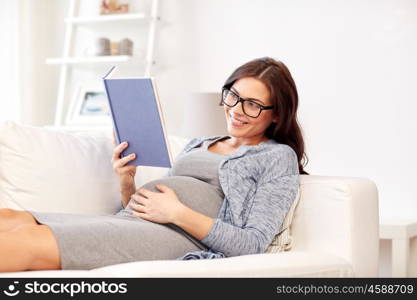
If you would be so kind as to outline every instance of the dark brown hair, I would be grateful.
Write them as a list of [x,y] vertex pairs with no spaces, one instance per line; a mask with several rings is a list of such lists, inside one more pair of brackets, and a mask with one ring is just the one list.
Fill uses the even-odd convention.
[[250,77],[258,79],[266,85],[269,89],[271,99],[271,103],[274,107],[273,111],[273,115],[278,117],[277,123],[273,122],[265,131],[265,136],[278,142],[290,146],[298,156],[299,174],[309,174],[304,170],[304,166],[308,163],[308,158],[305,152],[305,147],[301,129],[297,120],[298,95],[295,83],[287,67],[281,62],[269,57],[264,57],[250,61],[239,67],[234,71],[226,81],[223,88],[231,88],[236,81],[245,77]]

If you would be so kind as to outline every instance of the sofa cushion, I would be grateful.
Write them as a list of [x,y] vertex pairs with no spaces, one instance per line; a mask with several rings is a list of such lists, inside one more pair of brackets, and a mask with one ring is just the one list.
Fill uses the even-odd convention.
[[268,247],[266,251],[268,253],[277,253],[283,251],[288,251],[292,249],[293,240],[291,234],[291,225],[293,220],[294,214],[299,202],[300,196],[300,190],[299,188],[297,194],[283,222],[279,231],[275,236],[271,243]]
[[[0,124],[0,208],[9,208],[47,212],[75,213],[86,214],[112,214],[121,208],[118,177],[112,172],[111,157],[113,149],[111,128],[107,131],[58,129],[24,125],[11,121],[7,121]],[[168,169],[155,167],[138,166],[135,180],[137,188],[147,182],[164,176]],[[168,136],[170,147],[174,159],[188,142],[187,138]]]
[[121,207],[117,177],[112,171],[111,162],[112,143],[108,135],[102,132],[87,132],[71,133],[39,127],[23,125],[10,121],[6,121],[0,125],[0,207],[48,212],[91,214],[102,214],[113,213]]
[[91,270],[91,272],[97,272],[101,276],[106,271],[108,276],[123,277],[229,277],[247,277],[251,278],[260,277],[353,277],[354,275],[351,264],[343,258],[324,252],[316,251],[288,251],[288,252],[261,254],[255,254],[224,258],[219,259],[178,261],[174,260],[144,261],[112,265]]
[[281,253],[267,254],[256,254],[209,260],[189,260],[185,261],[171,260],[142,261],[112,265],[86,271],[72,270],[31,271],[0,273],[0,278],[5,277],[25,277],[29,278],[44,277],[48,277],[52,278],[57,277],[114,277],[144,278],[159,277],[170,278],[177,277],[181,278],[202,277],[212,278],[213,277],[243,277],[247,278],[264,277],[317,277],[321,278],[328,277],[355,277],[351,264],[347,261],[339,257],[323,252],[301,251],[290,251]]

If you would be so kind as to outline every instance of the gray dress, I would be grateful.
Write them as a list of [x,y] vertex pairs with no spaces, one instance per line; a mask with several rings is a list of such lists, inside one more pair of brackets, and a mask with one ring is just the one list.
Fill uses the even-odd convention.
[[[59,249],[62,269],[91,269],[108,265],[135,261],[175,259],[190,251],[207,250],[206,246],[180,228],[172,224],[160,224],[144,220],[130,214],[131,207],[127,207],[112,215],[90,215],[47,213],[29,211],[39,223],[49,226],[56,238]],[[208,146],[214,141],[206,141],[198,148],[177,157],[175,163],[167,176],[147,183],[140,187],[158,192],[154,184],[161,183],[173,189],[181,202],[193,209],[213,218],[217,216],[223,201],[224,195],[219,182],[218,173],[219,163],[228,156],[207,151]]]

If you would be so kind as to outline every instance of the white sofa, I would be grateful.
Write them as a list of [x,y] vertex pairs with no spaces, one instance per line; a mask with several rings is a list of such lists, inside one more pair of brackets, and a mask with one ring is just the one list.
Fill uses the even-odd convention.
[[[212,260],[174,261],[154,261],[136,262],[107,266],[91,270],[28,271],[22,272],[0,273],[0,277],[377,277],[378,267],[378,196],[375,184],[368,179],[330,176],[302,175],[301,179],[300,198],[291,227],[293,246],[289,251],[277,253],[268,253]],[[111,130],[76,132],[29,126],[25,126],[8,121],[0,124],[0,208],[30,209],[34,210],[88,214],[104,214],[113,213],[120,208],[117,179],[111,168]],[[156,179],[168,170],[162,168],[138,167],[136,181],[137,187],[149,180]],[[174,157],[181,151],[187,140],[176,136],[169,136],[169,140]]]

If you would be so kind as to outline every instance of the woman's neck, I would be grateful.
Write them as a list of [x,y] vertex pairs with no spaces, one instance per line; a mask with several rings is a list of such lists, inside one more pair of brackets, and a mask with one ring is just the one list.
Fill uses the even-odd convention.
[[225,140],[226,144],[227,144],[231,147],[236,149],[243,145],[257,145],[261,143],[269,140],[270,139],[264,136],[262,136],[258,138],[239,138],[231,137]]

